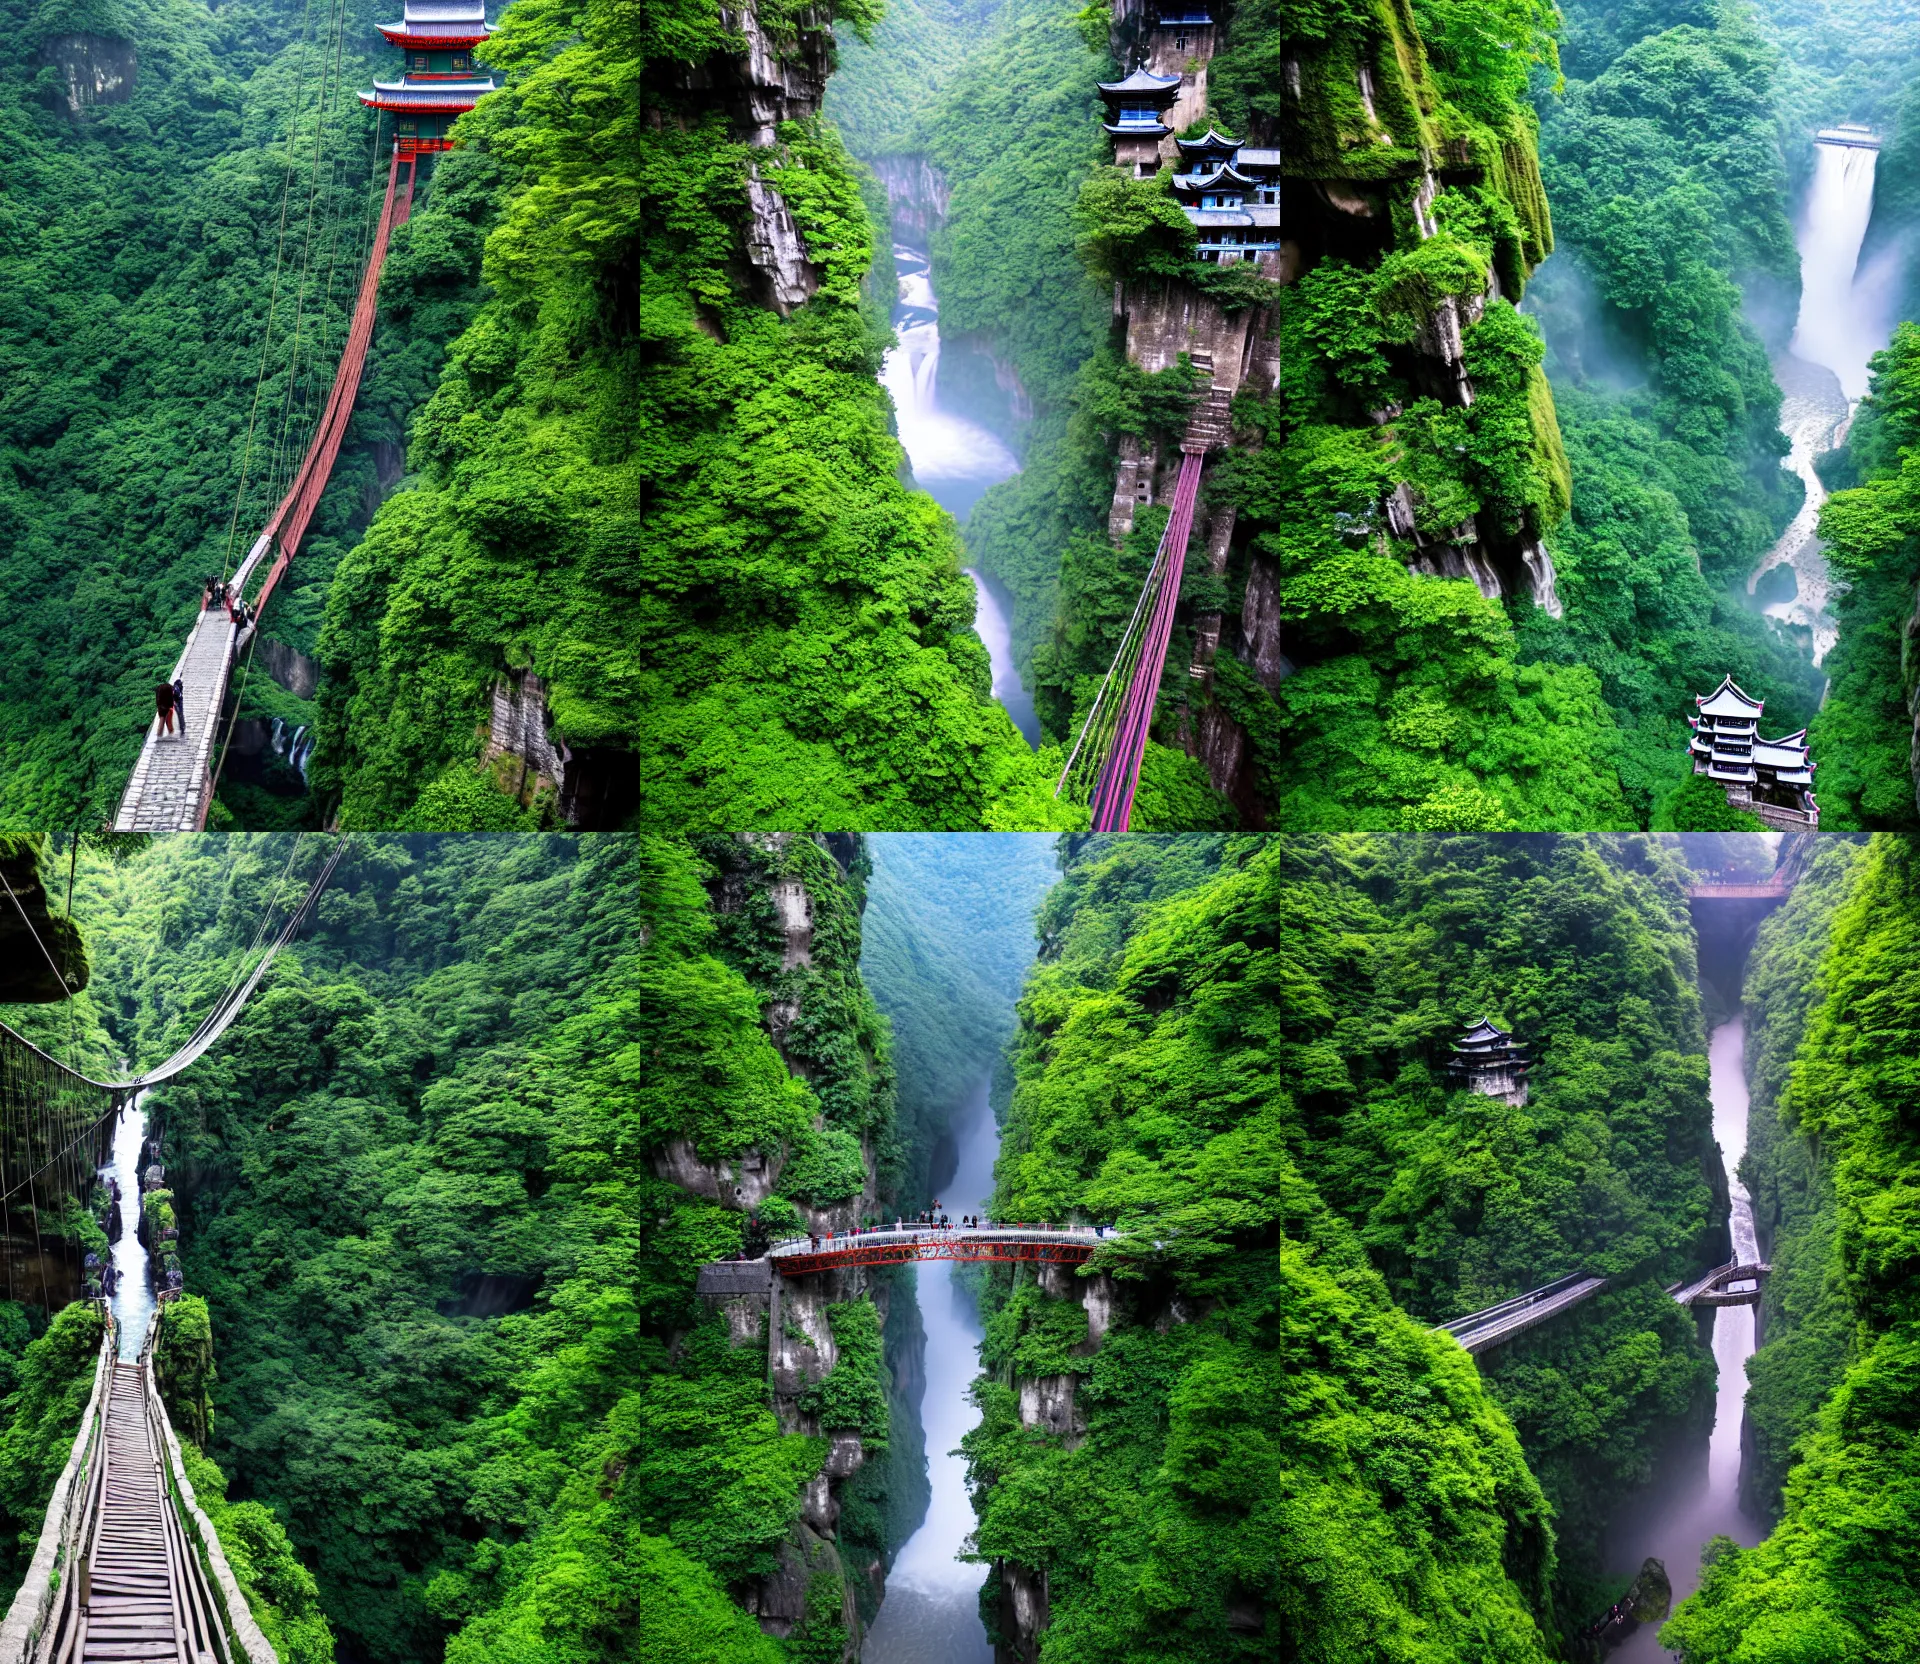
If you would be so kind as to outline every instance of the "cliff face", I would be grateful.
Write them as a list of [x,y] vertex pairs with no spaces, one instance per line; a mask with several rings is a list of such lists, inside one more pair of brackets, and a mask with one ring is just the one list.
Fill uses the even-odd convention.
[[0,834],[0,872],[11,895],[0,895],[0,1003],[35,1003],[61,1000],[88,985],[90,969],[84,941],[64,914],[55,915],[40,873],[41,838],[15,834]]
[[138,54],[133,42],[84,32],[56,36],[46,41],[39,51],[39,61],[58,70],[64,82],[64,93],[55,105],[76,122],[83,121],[94,108],[125,103],[132,98],[137,78]]
[[[849,835],[814,838],[773,832],[713,841],[705,852],[715,871],[709,887],[729,957],[763,993],[763,1025],[794,1077],[808,1082],[819,1104],[815,1133],[847,1140],[841,1151],[858,1162],[809,1194],[799,1192],[818,1151],[750,1148],[728,1161],[703,1162],[687,1140],[676,1140],[654,1160],[659,1176],[722,1206],[753,1213],[784,1189],[808,1231],[844,1230],[880,1206],[876,1151],[891,1127],[892,1083],[880,1038],[880,1020],[858,977],[859,922],[867,860],[860,839]],[[887,1320],[889,1285],[862,1268],[790,1280],[743,1274],[737,1291],[722,1266],[713,1292],[725,1309],[734,1346],[764,1350],[780,1429],[825,1440],[825,1464],[806,1485],[777,1569],[741,1593],[742,1603],[771,1636],[791,1637],[808,1617],[818,1627],[823,1586],[835,1587],[849,1664],[858,1657],[863,1613],[870,1615],[880,1596],[884,1545],[840,1530],[846,1491],[865,1467],[869,1447],[885,1445],[884,1416],[851,1427],[836,1406],[848,1398],[823,1383],[860,1380],[881,1391],[878,1335]]]
[[[322,638],[315,791],[339,793],[341,827],[406,824],[448,830],[555,821],[578,829],[786,826],[806,824],[1050,825],[1064,814],[1011,720],[986,697],[954,527],[905,485],[877,374],[884,347],[865,293],[875,238],[856,167],[818,112],[840,22],[871,24],[873,0],[826,8],[719,11],[681,0],[639,14],[610,0],[560,0],[580,44],[556,56],[535,24],[504,22],[491,50],[508,84],[463,120],[458,159],[443,161],[440,179],[490,182],[484,268],[490,286],[413,431],[410,484],[385,501],[364,541],[342,560]],[[473,236],[439,192],[407,228],[410,241]],[[590,102],[575,94],[597,76],[620,93]]]
[[[1153,372],[1186,360],[1198,373],[1201,396],[1178,446],[1122,438],[1108,532],[1117,543],[1169,487],[1178,449],[1235,452],[1270,446],[1307,418],[1371,433],[1381,478],[1366,527],[1346,522],[1416,575],[1468,580],[1490,601],[1521,594],[1556,618],[1562,610],[1546,534],[1566,508],[1570,488],[1551,403],[1537,359],[1489,309],[1517,300],[1528,273],[1552,246],[1530,115],[1518,100],[1500,114],[1464,115],[1431,67],[1409,9],[1384,0],[1359,25],[1307,40],[1258,8],[1239,12],[1231,25],[1163,23],[1154,9],[1126,0],[1113,11],[1112,49],[1119,64],[1181,79],[1165,123],[1175,134],[1208,126],[1283,158],[1281,249],[1257,259],[1273,298],[1261,299],[1256,285],[1152,276],[1116,286],[1115,311],[1130,362]],[[1282,627],[1286,566],[1256,520],[1246,519],[1231,465],[1203,503],[1188,564],[1238,607],[1195,607],[1183,709],[1162,737],[1204,760],[1212,784],[1257,823],[1264,814],[1244,720],[1214,698],[1217,656],[1226,652],[1269,694],[1294,670]],[[1282,372],[1304,353],[1334,364],[1337,387],[1309,413]],[[1376,374],[1354,375],[1339,361],[1370,336]],[[1235,402],[1243,394],[1268,406],[1294,404],[1278,424]],[[1183,167],[1173,136],[1158,141],[1158,166]],[[1121,139],[1122,156],[1144,177],[1140,139]],[[1484,441],[1498,433],[1511,453],[1495,461]]]

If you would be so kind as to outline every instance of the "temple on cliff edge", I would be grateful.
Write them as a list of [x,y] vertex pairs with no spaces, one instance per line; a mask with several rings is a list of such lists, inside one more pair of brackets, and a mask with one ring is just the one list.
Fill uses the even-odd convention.
[[489,36],[484,0],[406,0],[403,22],[379,26],[381,33],[404,53],[402,78],[396,82],[375,82],[373,89],[357,94],[363,104],[395,115],[395,150],[403,157],[449,150],[451,124],[497,85],[491,76],[474,72],[473,48]]
[[1695,697],[1699,715],[1687,719],[1694,732],[1688,746],[1694,772],[1722,785],[1730,806],[1756,815],[1766,825],[1787,831],[1818,828],[1818,809],[1811,789],[1815,764],[1810,760],[1806,728],[1772,741],[1759,738],[1756,728],[1765,703],[1751,699],[1728,676],[1711,695]]
[[1526,1104],[1528,1096],[1526,1073],[1531,1061],[1520,1054],[1509,1034],[1484,1018],[1454,1043],[1454,1055],[1449,1061],[1449,1070],[1473,1092],[1501,1099],[1517,1107]]

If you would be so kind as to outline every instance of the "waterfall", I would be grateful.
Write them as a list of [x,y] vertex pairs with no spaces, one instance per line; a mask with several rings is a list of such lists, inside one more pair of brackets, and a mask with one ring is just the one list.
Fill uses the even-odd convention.
[[1833,585],[1817,532],[1817,519],[1827,494],[1814,463],[1841,438],[1853,404],[1868,391],[1868,361],[1891,334],[1889,264],[1883,259],[1862,272],[1858,263],[1871,215],[1877,152],[1872,135],[1862,128],[1840,127],[1821,133],[1815,145],[1816,163],[1797,238],[1802,274],[1801,305],[1789,353],[1774,359],[1774,372],[1783,394],[1781,425],[1791,444],[1787,464],[1802,480],[1806,492],[1802,508],[1747,578],[1747,592],[1757,596],[1762,577],[1779,567],[1792,574],[1783,595],[1775,582],[1762,600],[1764,613],[1810,635],[1812,663],[1819,666],[1837,639],[1838,627],[1829,605]]
[[105,1171],[118,1184],[121,1230],[111,1247],[111,1259],[119,1279],[111,1304],[120,1326],[119,1349],[121,1359],[130,1361],[138,1354],[155,1302],[148,1255],[138,1236],[142,1207],[141,1160],[146,1138],[146,1118],[143,1104],[146,1094],[142,1091],[133,1103],[122,1108],[114,1131],[111,1162]]
[[899,286],[894,322],[899,344],[886,354],[881,377],[894,402],[900,439],[908,454],[917,483],[961,520],[989,486],[1018,472],[1018,462],[1006,444],[984,426],[940,407],[937,391],[940,356],[938,313],[927,257],[919,251],[897,244],[894,251]]
[[[941,408],[937,395],[941,352],[938,313],[928,256],[906,245],[894,245],[898,289],[893,321],[899,344],[886,354],[880,379],[893,399],[899,436],[909,458],[916,482],[962,522],[975,502],[992,485],[1017,473],[1020,465],[1007,445],[986,427]],[[976,627],[990,655],[993,696],[1006,706],[1029,745],[1039,745],[1040,729],[1033,702],[1020,678],[1011,651],[1010,600],[979,572],[968,569],[977,591]]]
[[[902,1547],[887,1575],[885,1599],[862,1648],[862,1664],[992,1664],[993,1650],[980,1617],[978,1599],[987,1567],[960,1560],[975,1522],[964,1460],[956,1454],[960,1440],[980,1419],[967,1391],[978,1369],[978,1347],[984,1335],[972,1297],[948,1262],[922,1262],[913,1267],[927,1339],[925,1392],[920,1410],[926,1433],[931,1494],[927,1518]],[[989,1211],[1000,1134],[990,1104],[990,1076],[983,1075],[956,1117],[957,1170],[940,1191],[947,1210],[955,1215]]]
[[1868,360],[1886,338],[1878,317],[1868,317],[1855,288],[1858,263],[1871,212],[1878,151],[1870,145],[1823,138],[1815,144],[1816,166],[1799,239],[1802,273],[1802,301],[1790,350],[1803,360],[1830,368],[1838,377],[1849,401],[1856,401],[1868,391]]
[[[1718,1375],[1714,1421],[1704,1450],[1691,1439],[1680,1449],[1664,1453],[1648,1490],[1623,1505],[1608,1528],[1609,1557],[1620,1574],[1636,1571],[1646,1556],[1662,1559],[1671,1580],[1675,1605],[1698,1587],[1702,1551],[1715,1536],[1728,1536],[1750,1548],[1765,1535],[1765,1525],[1744,1512],[1739,1492],[1747,1360],[1756,1348],[1755,1308],[1735,1305],[1713,1311],[1712,1347]],[[1746,1147],[1749,1098],[1745,1068],[1746,1026],[1741,1015],[1713,1028],[1709,1054],[1714,1133],[1723,1155],[1731,1202],[1730,1235],[1734,1252],[1744,1258],[1759,1259],[1749,1196],[1735,1173]],[[1608,1654],[1610,1664],[1652,1664],[1669,1656],[1658,1644],[1658,1624],[1641,1628]]]

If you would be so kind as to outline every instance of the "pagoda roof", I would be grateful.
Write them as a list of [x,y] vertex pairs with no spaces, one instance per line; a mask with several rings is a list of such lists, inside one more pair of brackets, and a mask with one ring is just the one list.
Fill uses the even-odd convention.
[[1794,745],[1789,741],[1771,741],[1760,740],[1753,748],[1752,759],[1756,765],[1779,769],[1800,769],[1809,766],[1807,745]]
[[1241,148],[1239,141],[1221,133],[1210,127],[1205,134],[1195,139],[1178,139],[1176,143],[1183,152],[1202,153],[1211,150],[1236,151]]
[[1461,1047],[1482,1046],[1505,1042],[1511,1039],[1510,1033],[1501,1029],[1488,1019],[1484,1018],[1460,1036],[1456,1044]]
[[1097,84],[1099,92],[1108,95],[1165,95],[1169,100],[1176,95],[1182,77],[1176,75],[1163,77],[1154,75],[1144,68],[1138,68],[1120,82]]
[[492,31],[484,24],[447,23],[414,25],[404,22],[378,25],[379,32],[392,44],[403,47],[437,47],[473,45],[490,37]]
[[1757,774],[1752,766],[1742,763],[1714,759],[1709,761],[1707,775],[1709,779],[1751,784],[1757,782]]
[[1696,702],[1703,716],[1756,720],[1764,708],[1764,701],[1755,701],[1745,694],[1728,675],[1714,692],[1704,697],[1696,697]]
[[1224,163],[1205,174],[1194,173],[1172,175],[1173,188],[1177,191],[1193,191],[1210,189],[1224,181],[1248,187],[1254,186],[1258,182],[1239,173],[1231,163]]
[[1104,123],[1103,127],[1107,133],[1116,137],[1148,137],[1158,139],[1166,136],[1172,131],[1163,122]]
[[464,111],[473,108],[479,98],[497,89],[492,79],[460,81],[442,81],[422,84],[376,82],[372,90],[357,94],[362,104],[381,109],[427,111]]
[[411,26],[423,24],[438,25],[453,23],[469,23],[485,29],[485,0],[406,0],[403,8],[406,25]]

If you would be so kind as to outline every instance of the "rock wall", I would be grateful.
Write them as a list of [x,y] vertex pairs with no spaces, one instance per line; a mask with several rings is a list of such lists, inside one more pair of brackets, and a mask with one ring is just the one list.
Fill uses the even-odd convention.
[[[701,1291],[724,1312],[733,1344],[765,1351],[774,1411],[783,1431],[828,1439],[827,1461],[801,1493],[799,1515],[779,1554],[778,1568],[741,1592],[742,1604],[771,1636],[792,1637],[805,1614],[808,1587],[823,1575],[839,1580],[847,1664],[859,1658],[862,1594],[870,1611],[880,1595],[881,1561],[864,1551],[849,1565],[839,1533],[844,1489],[866,1463],[858,1433],[826,1432],[803,1406],[807,1393],[841,1361],[828,1308],[866,1298],[885,1324],[890,1286],[861,1267],[790,1280],[762,1275],[763,1266],[721,1266],[703,1272]],[[708,888],[724,947],[744,963],[764,996],[762,1022],[790,1071],[825,1094],[835,1090],[823,1062],[812,994],[820,985],[858,978],[859,933],[844,928],[849,911],[858,919],[866,857],[859,836],[746,833],[714,840],[707,853],[715,871]],[[722,1206],[752,1212],[776,1192],[789,1152],[750,1148],[724,1160],[703,1160],[687,1140],[675,1140],[654,1156],[657,1175]],[[859,1194],[826,1207],[803,1207],[810,1229],[843,1230],[880,1205],[872,1150],[863,1139],[865,1178]],[[828,1048],[842,1055],[845,1033],[828,1039]]]
[[[1502,268],[1516,285],[1551,244],[1535,163],[1512,146],[1487,156],[1427,128],[1432,101],[1417,40],[1394,37],[1390,86],[1367,52],[1288,50],[1281,74],[1291,108],[1285,116],[1233,136],[1253,145],[1278,145],[1289,158],[1281,252],[1261,257],[1264,271],[1281,288],[1325,256],[1365,265],[1439,233],[1433,206],[1445,180],[1479,179],[1493,170],[1527,211],[1513,247],[1500,249],[1482,295],[1439,300],[1410,348],[1416,393],[1459,408],[1476,402],[1462,335],[1502,291]],[[1212,784],[1255,826],[1264,818],[1247,734],[1212,698],[1218,654],[1234,655],[1271,691],[1289,674],[1273,571],[1249,548],[1236,548],[1232,511],[1206,504],[1205,487],[1188,562],[1224,583],[1230,570],[1245,574],[1239,616],[1196,613],[1188,699],[1158,736],[1203,761]],[[1277,307],[1265,304],[1229,312],[1182,282],[1117,287],[1114,318],[1125,327],[1127,357],[1146,371],[1166,370],[1185,355],[1203,378],[1204,395],[1180,447],[1213,451],[1242,442],[1231,433],[1230,401],[1243,388],[1266,395],[1278,385]],[[1562,613],[1551,555],[1537,528],[1517,537],[1492,535],[1472,518],[1438,533],[1422,530],[1413,490],[1402,483],[1381,505],[1388,532],[1412,545],[1409,571],[1469,581],[1490,598],[1524,592],[1553,617]],[[1219,42],[1216,25],[1160,24],[1164,11],[1145,0],[1117,0],[1112,13],[1111,45],[1120,64],[1183,77],[1178,101],[1164,120],[1175,132],[1207,118],[1207,68]],[[1116,544],[1131,531],[1139,509],[1160,500],[1171,488],[1179,453],[1128,436],[1121,440],[1108,531]],[[1171,138],[1159,141],[1160,164],[1175,162],[1178,149]],[[1374,423],[1389,428],[1401,414],[1397,408],[1373,412]],[[1920,721],[1916,717],[1916,783],[1920,787]]]
[[124,103],[132,98],[137,80],[138,58],[135,45],[129,41],[88,33],[72,33],[52,37],[41,46],[36,61],[57,68],[65,83],[64,95],[58,98],[54,106],[76,122],[85,121],[93,109]]
[[[996,1664],[1037,1664],[1040,1640],[1050,1616],[1046,1571],[1008,1561],[996,1561],[993,1566],[995,1592]],[[1081,1372],[1062,1372],[1013,1379],[1021,1424],[1075,1447],[1086,1437],[1087,1425],[1077,1392]],[[1083,1277],[1070,1267],[1043,1265],[1035,1268],[1040,1289],[1050,1298],[1077,1302],[1086,1312],[1089,1336],[1076,1351],[1090,1362],[1111,1329],[1116,1315],[1117,1291],[1110,1276]]]
[[871,158],[869,164],[886,191],[896,239],[922,249],[927,249],[935,232],[945,225],[950,199],[950,187],[943,172],[923,155],[908,153]]
[[[721,6],[721,25],[744,39],[745,51],[713,55],[681,72],[678,83],[695,113],[715,107],[724,111],[735,136],[759,150],[775,147],[780,123],[807,120],[819,113],[833,61],[831,14],[817,7],[794,18],[792,37],[771,35],[754,8]],[[784,316],[818,292],[818,276],[785,203],[755,166],[747,179],[749,221],[744,240],[744,256],[759,302]]]
[[61,911],[57,913],[41,878],[40,863],[43,840],[40,836],[0,832],[0,871],[12,898],[0,892],[0,1003],[41,1003],[65,1000],[70,986],[75,992],[86,987],[90,976],[89,960],[80,934]]
[[262,666],[275,683],[302,699],[312,699],[317,687],[319,668],[318,662],[285,643],[263,634],[257,640],[256,652]]

